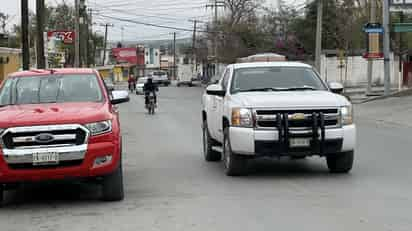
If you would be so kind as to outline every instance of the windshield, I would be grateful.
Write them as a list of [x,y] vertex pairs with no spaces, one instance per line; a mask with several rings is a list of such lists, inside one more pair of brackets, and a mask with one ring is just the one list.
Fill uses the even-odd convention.
[[161,71],[157,72],[153,72],[153,75],[159,76],[166,75],[166,73],[164,72],[159,72]]
[[234,77],[232,81],[231,93],[243,92],[247,91],[260,90],[264,91],[265,90],[326,90],[325,86],[321,80],[312,69],[299,67],[255,67],[251,68],[243,68],[235,70]]
[[146,83],[147,82],[147,78],[139,78],[137,82],[138,83]]
[[13,105],[30,104],[53,103],[76,102],[97,102],[102,101],[103,97],[99,83],[95,75],[52,75],[48,76],[41,76],[25,77],[11,78],[7,80],[0,92],[0,105]]

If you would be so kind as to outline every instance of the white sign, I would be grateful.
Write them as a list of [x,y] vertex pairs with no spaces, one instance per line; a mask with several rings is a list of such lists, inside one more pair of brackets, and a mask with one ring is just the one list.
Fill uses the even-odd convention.
[[390,4],[393,6],[400,6],[409,5],[407,4],[412,5],[412,0],[391,0]]
[[397,12],[412,13],[412,0],[390,0],[390,11],[393,12]]

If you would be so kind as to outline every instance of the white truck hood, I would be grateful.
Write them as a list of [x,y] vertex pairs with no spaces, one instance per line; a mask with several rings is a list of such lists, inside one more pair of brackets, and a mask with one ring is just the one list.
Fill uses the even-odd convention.
[[230,96],[232,101],[236,106],[254,108],[323,108],[345,106],[351,103],[343,96],[327,91],[282,91],[280,92],[250,92],[238,93]]

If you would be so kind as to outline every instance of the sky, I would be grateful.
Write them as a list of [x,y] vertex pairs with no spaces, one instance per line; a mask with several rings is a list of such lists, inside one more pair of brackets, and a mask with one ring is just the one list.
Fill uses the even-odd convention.
[[[212,19],[212,9],[206,9],[205,5],[210,3],[210,0],[114,0],[86,0],[87,6],[93,9],[93,21],[97,24],[93,26],[95,32],[103,34],[104,28],[100,24],[110,23],[114,26],[109,28],[109,40],[116,41],[124,40],[125,41],[150,40],[169,39],[176,30],[172,29],[154,27],[142,25],[137,25],[131,22],[123,22],[114,18],[126,19],[146,23],[148,23],[170,27],[176,27],[184,29],[193,29],[193,22],[189,20],[195,19],[201,21],[198,25],[199,30],[205,27],[203,23]],[[20,21],[20,0],[1,0],[0,11],[9,15],[10,19],[8,23],[8,28]],[[187,31],[178,31],[177,38],[183,38],[190,37],[193,32]],[[266,0],[266,5],[276,7],[277,0]],[[55,5],[57,3],[63,2],[63,0],[45,0],[47,4]],[[31,11],[35,11],[35,4],[36,0],[28,0]],[[297,4],[304,2],[304,0],[285,0],[286,3]],[[69,4],[74,4],[74,0],[64,0]]]

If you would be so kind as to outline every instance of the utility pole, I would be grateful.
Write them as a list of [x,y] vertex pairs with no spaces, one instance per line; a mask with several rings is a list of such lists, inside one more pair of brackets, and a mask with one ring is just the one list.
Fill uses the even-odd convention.
[[87,46],[87,52],[88,50],[87,56],[87,60],[91,54],[91,59],[89,65],[90,66],[95,64],[95,49],[94,42],[91,35],[90,34],[91,31],[93,36],[93,28],[92,30],[93,24],[93,10],[90,8],[88,8],[88,20],[87,37],[88,41]]
[[123,47],[124,45],[123,46],[124,41],[124,28],[122,25],[121,30],[121,43]]
[[79,47],[80,49],[80,61],[79,66],[84,67],[88,65],[88,61],[87,56],[88,52],[87,47],[88,40],[87,35],[88,26],[87,17],[87,11],[85,3],[85,0],[80,0],[79,11],[79,28],[80,30],[79,35],[80,35],[79,39],[80,43]]
[[176,32],[173,32],[173,58],[174,56],[173,61],[173,75],[175,81],[177,79],[176,76],[177,78],[176,73]]
[[390,72],[390,31],[389,22],[390,24],[389,0],[383,0],[383,5],[382,9],[384,33],[383,39],[384,55],[384,95],[387,96],[389,95],[391,90],[391,85],[390,87],[391,82],[390,77],[391,79]]
[[213,54],[215,62],[215,74],[217,73],[218,57],[218,35],[217,31],[218,17],[218,8],[221,7],[225,7],[225,2],[217,0],[214,0],[213,4],[210,4],[206,5],[206,8],[210,7],[214,9],[214,28],[213,48]]
[[322,41],[322,35],[323,9],[323,0],[318,0],[317,19],[316,38],[315,64],[317,69],[320,74],[321,72],[321,61]]
[[[366,95],[370,95],[372,92],[372,87],[373,69],[373,59],[369,58],[368,60],[367,73],[367,86]],[[371,0],[370,3],[370,23],[376,23],[376,0]]]
[[37,68],[40,69],[44,69],[46,68],[44,44],[44,21],[45,9],[44,0],[36,0],[36,12],[37,26],[36,30],[37,34],[36,38],[37,46],[36,45],[37,51]]
[[108,34],[108,28],[109,26],[113,27],[113,24],[111,24],[105,23],[107,24],[102,24],[100,25],[105,27],[105,34],[103,55],[102,66],[106,65],[105,64],[107,44]]
[[[403,42],[403,38],[402,34],[404,33],[399,33],[399,77],[398,90],[400,91],[402,89],[403,75],[402,76],[403,70],[402,71],[403,66],[402,58],[403,54],[403,45],[402,47]],[[403,11],[398,12],[400,13],[399,18],[400,16],[400,23],[403,23],[404,21],[404,15]]]
[[29,70],[30,68],[30,53],[29,32],[29,17],[28,0],[21,0],[21,17],[22,39],[22,43],[23,63],[23,70]]
[[80,67],[80,5],[80,0],[75,0],[75,45],[75,54],[74,63],[74,67]]
[[196,48],[196,36],[197,24],[197,20],[191,20],[189,21],[193,21],[194,25],[193,33],[192,46],[192,57],[194,60],[194,73],[196,72],[197,74],[197,65]]

